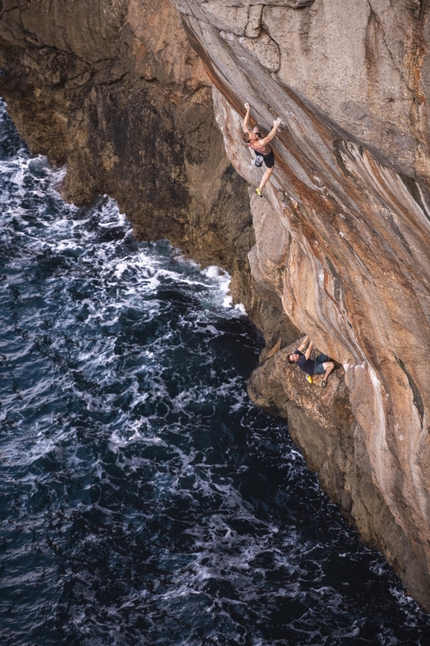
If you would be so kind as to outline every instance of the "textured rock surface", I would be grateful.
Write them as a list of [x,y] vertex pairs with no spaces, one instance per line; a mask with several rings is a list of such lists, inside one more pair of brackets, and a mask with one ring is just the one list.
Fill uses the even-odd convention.
[[[81,205],[104,193],[114,197],[133,222],[135,234],[142,239],[166,238],[204,264],[219,264],[234,275],[233,293],[252,294],[247,255],[254,241],[246,183],[235,173],[226,156],[222,138],[214,118],[211,86],[202,64],[188,42],[175,7],[166,0],[99,0],[90,6],[83,0],[31,0],[24,3],[0,2],[0,66],[4,72],[0,78],[0,94],[8,100],[10,112],[20,132],[35,153],[45,154],[56,164],[67,163],[68,172],[62,190],[66,198]],[[261,303],[259,297],[251,296],[245,303],[258,319]],[[273,305],[282,319],[282,308],[278,297],[272,294]]]
[[[222,22],[223,7],[221,2],[215,27],[204,3],[179,2],[193,44],[206,65],[216,89],[216,112],[230,159],[243,177],[256,187],[260,171],[250,168],[249,153],[240,140],[240,120],[245,99],[250,102],[260,126],[268,128],[277,114],[286,122],[274,145],[278,157],[265,214],[254,210],[257,243],[251,254],[251,267],[257,280],[276,289],[291,320],[344,366],[352,414],[357,425],[348,439],[350,460],[339,460],[338,496],[366,539],[380,546],[401,574],[411,592],[429,609],[429,501],[430,469],[428,411],[430,391],[427,376],[427,349],[429,345],[429,236],[427,102],[428,83],[428,15],[425,5],[397,2],[343,2],[318,0],[300,8],[289,2],[267,2],[262,8],[259,33],[253,17],[253,33],[267,34],[280,49],[280,71],[270,74],[272,57],[244,46],[237,25],[245,25],[250,3],[243,2],[228,35]],[[297,419],[318,409],[318,398],[307,407],[300,396],[301,414],[290,415],[296,438],[313,465],[320,465],[321,446],[315,446]],[[367,480],[365,488],[356,488],[353,464]],[[269,399],[271,387],[259,385],[259,392]],[[357,498],[351,505],[341,493],[342,489]],[[276,408],[292,413],[291,403]],[[334,458],[327,438],[326,454]],[[344,441],[337,427],[339,447]],[[377,508],[379,520],[371,518]]]
[[[166,0],[99,0],[89,12],[84,1],[30,0],[20,7],[3,0],[0,25],[2,78],[0,90],[10,102],[12,115],[33,148],[59,163],[67,160],[69,170],[64,189],[67,197],[82,203],[102,191],[114,196],[133,220],[137,233],[146,238],[165,236],[201,261],[218,263],[234,273],[234,288],[273,344],[280,335],[282,350],[266,357],[250,381],[250,396],[266,409],[289,418],[293,435],[331,496],[339,501],[365,539],[381,549],[403,578],[411,594],[430,610],[429,491],[430,487],[429,398],[427,355],[430,337],[430,247],[428,99],[429,86],[429,8],[418,0],[267,0],[263,5],[241,0],[174,0],[194,52],[182,33],[177,13]],[[252,229],[245,185],[229,168],[214,124],[209,84],[201,60],[213,84],[215,114],[231,164],[254,187],[261,177],[241,139],[240,123],[245,99],[263,129],[278,115],[286,122],[274,144],[278,162],[264,200],[251,197]],[[322,395],[318,384],[308,388],[299,373],[286,369],[284,347],[294,332],[279,308],[280,300],[289,319],[343,366]],[[246,254],[250,250],[251,279],[246,271]]]
[[255,403],[268,413],[287,418],[290,433],[297,444],[302,447],[308,466],[318,473],[320,483],[332,500],[340,504],[345,514],[359,531],[362,539],[367,543],[381,549],[403,578],[414,581],[416,595],[425,600],[426,588],[419,583],[423,579],[420,565],[407,535],[396,521],[378,488],[374,484],[366,444],[366,435],[353,416],[349,402],[349,391],[345,383],[342,370],[338,369],[330,377],[325,391],[320,388],[321,377],[314,377],[313,384],[309,385],[299,368],[288,364],[287,356],[296,346],[291,344],[261,363],[249,381],[248,392]]

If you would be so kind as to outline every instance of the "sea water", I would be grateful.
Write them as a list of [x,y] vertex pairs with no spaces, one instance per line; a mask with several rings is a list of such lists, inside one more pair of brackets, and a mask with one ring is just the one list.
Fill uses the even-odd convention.
[[64,173],[52,169],[43,157],[32,157],[17,135],[1,103],[0,128],[0,318],[0,446],[1,450],[0,583],[0,624],[2,646],[96,645],[239,645],[260,646],[289,645],[430,644],[430,620],[405,593],[403,586],[379,554],[363,546],[335,506],[329,502],[289,436],[286,424],[255,409],[245,392],[246,381],[257,362],[263,341],[240,307],[233,307],[228,296],[228,275],[214,267],[202,270],[166,243],[136,243],[128,222],[112,200],[103,196],[90,206],[80,209],[63,202],[56,189]]

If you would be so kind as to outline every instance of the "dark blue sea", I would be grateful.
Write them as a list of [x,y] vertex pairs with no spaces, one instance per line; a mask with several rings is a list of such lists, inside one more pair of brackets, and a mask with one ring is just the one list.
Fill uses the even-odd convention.
[[335,505],[330,503],[289,437],[286,424],[255,409],[244,388],[263,344],[259,335],[240,307],[232,307],[228,295],[228,276],[214,267],[202,270],[166,243],[136,243],[126,218],[111,199],[102,197],[90,207],[78,208],[63,202],[56,189],[65,171],[54,171],[43,157],[32,157],[0,104],[0,319],[0,445],[1,449],[0,582],[0,642],[2,646],[144,646],[405,645],[430,645],[430,620],[405,593],[403,586],[379,554],[361,545]]

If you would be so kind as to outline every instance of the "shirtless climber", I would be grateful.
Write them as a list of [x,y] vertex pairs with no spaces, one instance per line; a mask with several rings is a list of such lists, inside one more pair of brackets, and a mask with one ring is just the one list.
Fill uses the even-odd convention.
[[272,149],[268,144],[274,137],[278,128],[281,123],[281,119],[277,118],[273,123],[273,127],[269,134],[265,137],[262,136],[258,127],[256,126],[252,131],[249,126],[250,108],[249,104],[245,102],[246,113],[243,122],[244,139],[248,146],[258,155],[262,156],[265,164],[267,168],[263,175],[262,179],[259,186],[256,190],[256,192],[262,198],[262,191],[269,179],[274,169],[274,154]]
[[[321,385],[324,389],[326,387],[328,377],[335,368],[334,362],[326,355],[321,353],[314,359],[309,359],[314,346],[313,342],[310,342],[307,335],[301,345],[293,353],[288,356],[289,363],[295,363],[307,374],[307,378],[312,384],[312,375],[317,374],[324,374]],[[308,346],[306,350],[304,349]]]

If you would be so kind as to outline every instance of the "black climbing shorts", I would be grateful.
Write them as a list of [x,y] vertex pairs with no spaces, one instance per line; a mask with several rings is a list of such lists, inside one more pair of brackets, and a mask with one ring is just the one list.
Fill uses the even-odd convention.
[[[267,168],[271,168],[275,166],[274,165],[275,162],[273,150],[272,150],[266,155],[262,155],[264,159],[264,162]],[[260,154],[262,153],[257,153]]]

